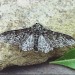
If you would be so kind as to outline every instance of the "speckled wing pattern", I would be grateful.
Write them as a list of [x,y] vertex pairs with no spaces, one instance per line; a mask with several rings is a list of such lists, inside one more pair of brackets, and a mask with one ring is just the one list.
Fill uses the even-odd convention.
[[[0,34],[0,42],[3,42],[8,43],[13,45],[17,45],[23,50],[24,49],[24,50],[25,51],[29,50],[29,48],[31,45],[31,40],[33,44],[31,33],[31,28],[24,28],[26,29],[13,30],[5,32]],[[24,47],[24,44],[26,46]],[[26,48],[25,50],[24,48],[27,47]],[[29,41],[28,42],[28,40],[29,40]]]
[[0,42],[11,43],[9,44],[17,45],[24,51],[28,51],[32,50],[37,51],[41,51],[47,53],[52,50],[54,50],[54,48],[63,47],[70,46],[75,44],[75,41],[71,36],[64,34],[52,31],[53,30],[49,30],[43,27],[41,24],[37,23],[35,24],[31,27],[23,29],[13,30],[5,32],[0,34]]

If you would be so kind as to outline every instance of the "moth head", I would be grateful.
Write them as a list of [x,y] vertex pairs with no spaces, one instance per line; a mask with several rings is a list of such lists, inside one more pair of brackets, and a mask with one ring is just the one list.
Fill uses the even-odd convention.
[[32,28],[33,30],[34,31],[38,31],[36,30],[40,31],[44,28],[43,27],[40,23],[35,23],[37,24],[34,24]]

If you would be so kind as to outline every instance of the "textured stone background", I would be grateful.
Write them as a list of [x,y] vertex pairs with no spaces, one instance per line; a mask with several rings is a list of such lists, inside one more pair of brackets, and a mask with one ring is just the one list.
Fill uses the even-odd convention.
[[[51,29],[52,30],[68,34],[72,36],[74,36],[75,34],[75,0],[0,0],[0,33],[4,32],[5,31],[24,28],[31,26],[37,22],[41,23],[41,24],[47,28]],[[36,73],[43,74],[48,73],[57,74],[55,73],[60,74],[60,73],[65,74],[75,74],[75,71],[70,69],[59,66],[52,65],[46,64],[42,64],[40,65],[33,66],[27,67],[20,67],[16,68],[14,67],[9,69],[9,68],[5,70],[0,72],[1,73]]]
[[57,31],[68,34],[73,36],[75,32],[75,0],[0,0],[0,33],[8,30],[18,29],[27,27],[31,26],[35,23],[38,22],[42,24],[44,26],[55,31]]

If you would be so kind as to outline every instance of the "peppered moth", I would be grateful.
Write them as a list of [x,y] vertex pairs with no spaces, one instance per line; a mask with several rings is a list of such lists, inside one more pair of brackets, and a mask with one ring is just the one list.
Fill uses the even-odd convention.
[[9,44],[17,45],[24,51],[34,50],[35,51],[41,51],[47,53],[52,50],[54,50],[54,48],[63,47],[67,46],[71,46],[71,45],[75,44],[75,41],[71,36],[64,34],[52,31],[52,30],[47,29],[40,24],[38,23],[35,24],[31,27],[23,29],[15,30],[8,31],[0,34],[0,42],[11,43]]

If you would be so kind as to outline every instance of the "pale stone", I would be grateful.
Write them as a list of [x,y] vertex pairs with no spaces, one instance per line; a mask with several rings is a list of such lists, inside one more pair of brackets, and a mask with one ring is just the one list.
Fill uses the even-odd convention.
[[68,34],[72,36],[74,35],[75,31],[75,12],[74,14],[75,10],[75,0],[40,0],[42,1],[38,0],[0,0],[0,33],[5,31],[17,29],[23,28],[31,26],[35,23],[38,22],[42,24],[44,26],[55,31],[56,31]]

